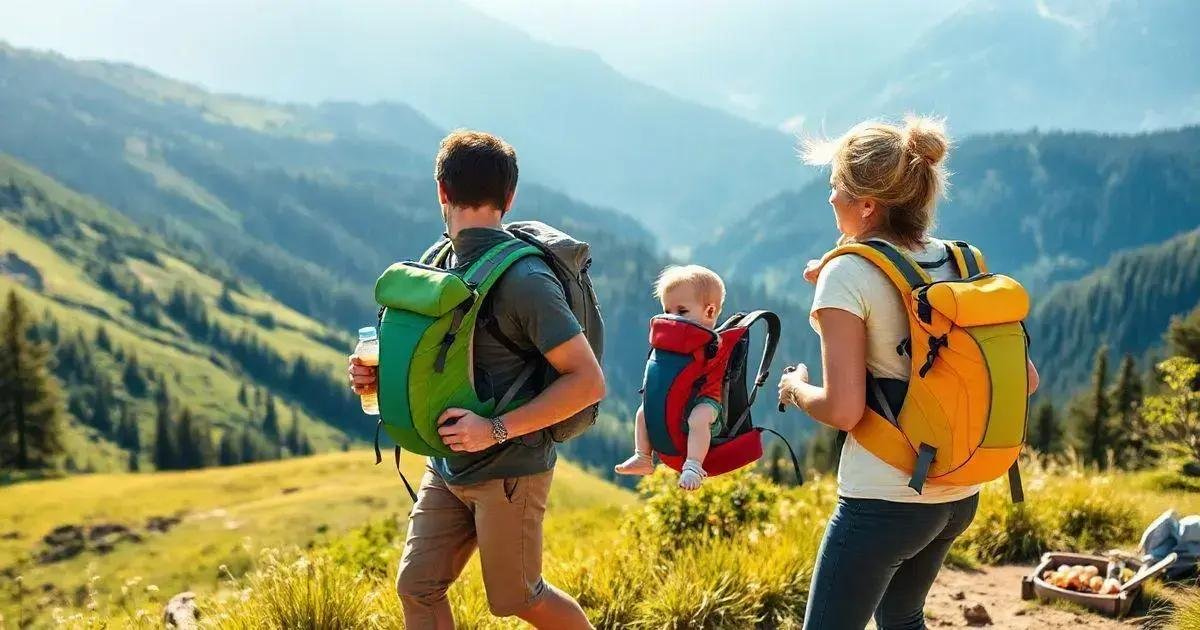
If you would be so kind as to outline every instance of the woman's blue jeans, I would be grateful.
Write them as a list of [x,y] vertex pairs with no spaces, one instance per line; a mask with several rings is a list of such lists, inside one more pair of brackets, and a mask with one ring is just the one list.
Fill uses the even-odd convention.
[[925,629],[924,606],[926,597],[952,543],[971,523],[978,505],[977,494],[958,501],[940,504],[899,503],[880,500],[840,498],[828,525],[818,555],[803,627],[807,630],[862,630],[873,615],[879,630]]

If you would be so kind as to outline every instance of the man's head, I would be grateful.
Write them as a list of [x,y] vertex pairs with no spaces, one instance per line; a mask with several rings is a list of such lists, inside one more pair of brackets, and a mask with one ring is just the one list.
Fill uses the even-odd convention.
[[518,166],[515,150],[502,138],[483,132],[459,129],[452,132],[442,140],[435,162],[435,178],[444,217],[449,222],[449,215],[454,211],[502,215],[511,208],[518,178]]
[[655,282],[655,296],[660,299],[665,313],[678,315],[700,323],[710,328],[714,328],[722,307],[725,294],[724,284],[718,275],[709,269],[699,265],[673,266],[666,267]]

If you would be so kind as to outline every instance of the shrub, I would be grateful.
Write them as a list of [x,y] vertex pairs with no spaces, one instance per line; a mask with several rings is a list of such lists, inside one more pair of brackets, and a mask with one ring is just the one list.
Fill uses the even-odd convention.
[[1045,476],[1032,477],[1025,503],[1013,504],[1003,483],[994,483],[984,488],[980,498],[980,506],[973,523],[956,543],[953,553],[960,562],[966,556],[984,563],[1022,562],[1036,560],[1045,551],[1095,551],[1134,541],[1140,530],[1140,513],[1131,500],[1119,497],[1109,486],[1115,478],[1107,475],[1087,477],[1077,474],[1074,479],[1055,479],[1052,491],[1042,491],[1047,482]]
[[1057,538],[1053,536],[1053,526],[1045,517],[1043,512],[1026,504],[1002,504],[1007,498],[995,500],[986,493],[981,498],[980,508],[971,526],[955,543],[955,547],[964,549],[967,554],[985,563],[1021,562],[1035,559],[1056,545]]
[[1058,525],[1062,535],[1073,548],[1081,550],[1101,550],[1109,548],[1119,543],[1134,539],[1140,532],[1138,526],[1139,516],[1135,507],[1127,501],[1115,499],[1110,493],[1100,494],[1089,493],[1082,496],[1077,496],[1067,502],[1059,511]]
[[696,491],[686,492],[676,487],[677,474],[661,466],[654,474],[646,477],[639,483],[638,490],[645,502],[642,514],[632,522],[640,535],[651,535],[664,546],[677,547],[696,537],[728,538],[747,527],[765,522],[770,518],[778,505],[781,489],[759,475],[745,470],[709,479]]
[[376,578],[384,578],[395,573],[397,568],[403,540],[404,530],[398,517],[391,516],[356,529],[330,543],[324,550],[328,558],[336,564],[356,568]]

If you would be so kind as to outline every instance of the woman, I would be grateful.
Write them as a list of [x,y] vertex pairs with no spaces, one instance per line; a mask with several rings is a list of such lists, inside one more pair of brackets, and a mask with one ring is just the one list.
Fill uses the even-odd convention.
[[[838,475],[839,499],[822,543],[812,581],[804,628],[809,629],[863,629],[873,615],[880,630],[924,628],[923,602],[952,543],[970,524],[977,508],[979,487],[938,485],[931,480],[920,494],[908,486],[910,475],[885,463],[862,447],[851,433],[843,444]],[[902,127],[873,121],[863,122],[835,141],[807,145],[806,162],[832,165],[830,202],[843,243],[879,237],[908,252],[935,281],[959,277],[943,243],[929,234],[936,203],[946,186],[947,173],[943,164],[950,144],[940,121],[910,116]],[[817,284],[810,319],[822,342],[823,386],[810,385],[805,365],[784,375],[779,384],[780,403],[793,403],[821,423],[844,432],[852,430],[865,413],[865,375],[908,380],[911,359],[896,353],[897,342],[908,336],[908,322],[899,293],[883,272],[861,257],[848,255],[835,258],[817,273],[816,261],[810,261],[804,278]],[[1037,374],[1030,363],[1030,388],[1036,390]]]

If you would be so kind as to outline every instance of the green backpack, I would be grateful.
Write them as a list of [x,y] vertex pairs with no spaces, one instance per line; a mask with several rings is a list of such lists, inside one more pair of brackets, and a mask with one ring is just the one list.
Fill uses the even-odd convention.
[[[476,392],[473,359],[474,333],[488,294],[503,274],[517,261],[527,256],[542,256],[563,286],[564,293],[599,360],[602,352],[603,327],[588,271],[591,262],[588,245],[544,224],[531,221],[504,226],[514,238],[496,245],[466,269],[449,269],[450,243],[444,238],[428,250],[419,262],[401,262],[391,265],[375,283],[375,300],[380,304],[378,390],[380,416],[376,433],[376,461],[382,461],[378,443],[380,427],[395,441],[397,468],[401,449],[426,456],[450,456],[456,454],[439,439],[437,419],[446,408],[459,407],[489,417],[511,410],[525,401],[517,399],[517,392],[539,372],[543,375],[543,387],[552,377],[543,357],[531,357],[511,387],[498,398],[483,398]],[[579,435],[596,422],[597,404],[547,429],[552,438],[560,442]]]

